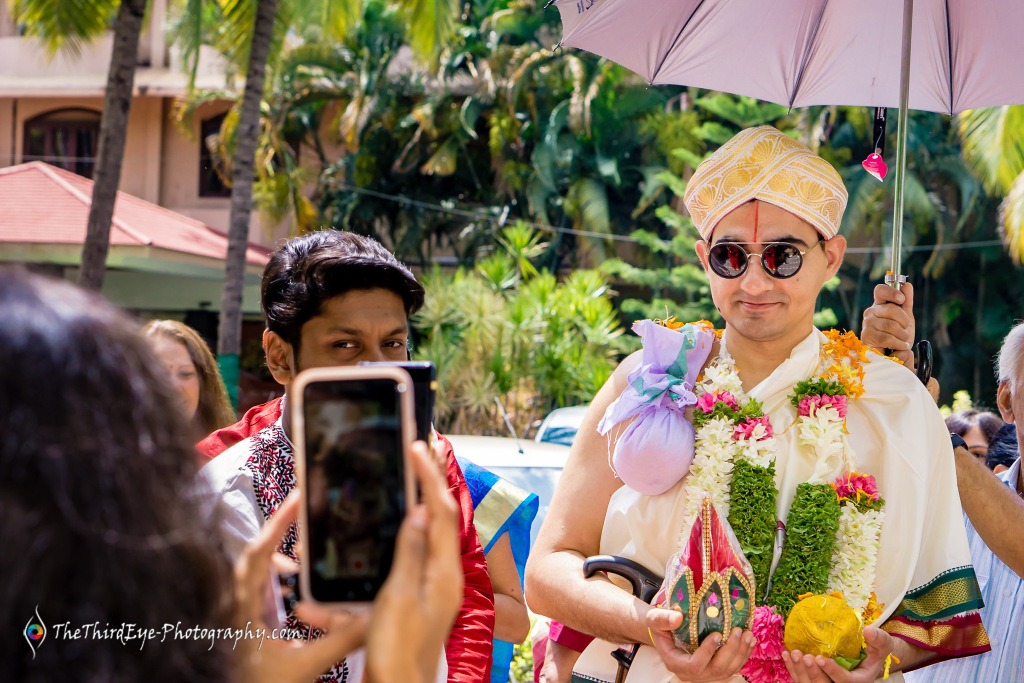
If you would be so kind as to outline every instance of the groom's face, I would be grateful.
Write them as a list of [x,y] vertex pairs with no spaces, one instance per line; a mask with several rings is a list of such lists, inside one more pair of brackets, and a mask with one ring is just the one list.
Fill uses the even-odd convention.
[[[794,337],[794,344],[809,333],[818,295],[823,284],[837,272],[845,249],[845,240],[839,236],[816,246],[820,235],[811,225],[797,216],[772,204],[756,200],[741,205],[728,214],[715,226],[709,242],[698,242],[697,251],[708,275],[713,299],[722,316],[735,332],[753,341],[774,341]],[[759,254],[769,242],[784,242],[803,252],[801,268],[791,277],[782,279],[771,276],[762,266],[760,257],[749,255],[746,269],[739,277],[723,278],[708,267],[708,252],[713,245],[726,242],[738,243],[748,253]]]

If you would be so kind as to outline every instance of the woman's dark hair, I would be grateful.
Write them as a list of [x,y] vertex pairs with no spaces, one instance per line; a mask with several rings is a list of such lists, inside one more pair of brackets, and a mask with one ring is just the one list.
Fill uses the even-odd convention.
[[991,470],[1000,464],[1009,469],[1019,456],[1016,425],[1012,423],[1008,423],[1001,428],[990,442],[989,448],[986,458],[986,464]]
[[[198,463],[178,401],[160,372],[161,366],[133,321],[97,296],[63,282],[32,275],[23,270],[0,267],[0,490],[0,535],[6,550],[0,554],[0,573],[5,585],[0,611],[0,657],[8,679],[24,682],[67,680],[94,682],[125,681],[227,681],[231,640],[174,639],[173,633],[159,643],[165,623],[183,628],[228,626],[232,600],[229,566],[210,539],[217,536],[213,520],[204,521],[194,488]],[[72,629],[98,622],[100,630],[125,625],[157,629],[157,641],[57,638],[57,625],[69,622]],[[38,616],[47,631],[34,653],[23,633]]]
[[392,291],[402,299],[407,315],[411,316],[423,305],[424,289],[405,265],[400,262],[378,242],[370,238],[352,233],[329,229],[308,234],[290,240],[272,255],[263,275],[261,287],[261,304],[266,320],[267,329],[279,335],[298,350],[301,342],[300,328],[319,313],[325,301],[352,291],[380,288]]
[[971,428],[977,426],[983,434],[987,442],[991,444],[997,433],[1004,424],[1003,420],[997,415],[992,412],[974,409],[954,412],[948,416],[945,421],[949,431],[962,437]]

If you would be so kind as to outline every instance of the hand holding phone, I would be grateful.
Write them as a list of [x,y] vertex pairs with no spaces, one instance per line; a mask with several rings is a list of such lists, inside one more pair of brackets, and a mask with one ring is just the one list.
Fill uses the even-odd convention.
[[[272,638],[241,638],[235,647],[240,651],[236,661],[238,679],[253,683],[307,683],[326,671],[335,663],[362,645],[366,637],[369,620],[366,614],[352,614],[300,601],[295,613],[303,622],[324,630],[326,634],[312,642],[301,642]],[[273,585],[272,558],[275,550],[299,514],[300,501],[297,491],[289,495],[253,541],[245,547],[235,564],[235,627],[243,630],[256,631],[262,628],[268,632],[281,626],[267,617],[267,594]]]
[[421,442],[412,445],[410,460],[422,493],[422,502],[412,507],[400,531],[394,565],[374,608],[367,640],[367,664],[366,683],[388,683],[395,681],[430,683],[435,680],[436,669],[442,660],[442,647],[452,627],[463,599],[463,575],[458,523],[458,508],[448,489],[448,484],[436,455]]
[[408,504],[415,500],[414,480],[406,456],[414,434],[412,380],[403,369],[392,367],[340,367],[311,369],[298,374],[290,394],[298,486],[302,493],[300,540],[301,556],[300,584],[303,598],[322,603],[347,603],[347,608],[370,606],[391,570],[398,531]]

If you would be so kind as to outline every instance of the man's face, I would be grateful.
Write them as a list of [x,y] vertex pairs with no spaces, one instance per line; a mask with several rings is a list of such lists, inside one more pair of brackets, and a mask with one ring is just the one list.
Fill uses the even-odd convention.
[[[1024,455],[1024,379],[1015,384],[1011,381],[1005,381],[1000,384],[997,391],[997,403],[1000,414],[1004,421],[1015,423],[1017,436],[1018,452]],[[1018,377],[1024,377],[1024,367],[1018,370]]]
[[[818,246],[819,234],[809,223],[774,205],[757,200],[741,205],[725,216],[714,229],[709,243],[697,242],[696,249],[709,278],[713,300],[731,330],[752,341],[791,341],[793,346],[808,334],[812,325],[815,303],[822,285],[837,272],[845,250],[845,238],[836,237]],[[774,278],[767,273],[756,256],[749,257],[746,271],[738,277],[731,279],[721,277],[708,267],[708,249],[721,242],[739,242],[748,253],[760,253],[768,242],[783,242],[791,244],[804,254],[799,272],[787,279]]]
[[365,361],[404,361],[408,359],[408,322],[403,301],[400,296],[389,290],[377,288],[366,290],[355,290],[328,300],[323,304],[319,313],[301,327],[301,338],[297,358],[293,346],[271,331],[264,332],[264,345],[270,370],[279,383],[288,386],[300,369],[357,365]]

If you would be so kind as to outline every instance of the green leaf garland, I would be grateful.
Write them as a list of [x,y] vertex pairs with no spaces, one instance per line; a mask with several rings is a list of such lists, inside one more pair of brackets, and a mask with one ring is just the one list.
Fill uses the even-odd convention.
[[699,408],[694,411],[693,422],[695,429],[699,429],[713,419],[721,417],[735,424],[741,423],[748,418],[763,417],[762,403],[756,399],[750,398],[738,409],[734,409],[722,401],[716,402],[711,413],[705,412]]
[[794,393],[791,397],[791,402],[793,406],[798,407],[801,399],[808,396],[823,395],[834,396],[847,394],[846,388],[839,382],[834,380],[829,380],[821,377],[817,377],[812,379],[800,381],[794,386]]
[[735,463],[730,487],[730,508],[728,520],[734,531],[744,554],[752,566],[756,584],[756,604],[763,604],[773,552],[776,527],[776,506],[777,490],[775,484],[775,467],[773,462],[766,468],[756,466],[744,460]]
[[785,545],[777,568],[773,577],[771,591],[767,598],[767,604],[774,606],[780,615],[787,615],[801,594],[810,592],[818,594],[826,592],[840,516],[840,506],[834,490],[830,485],[802,483],[797,486],[795,498],[787,519],[787,533]]

